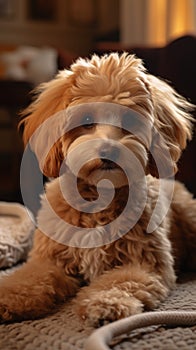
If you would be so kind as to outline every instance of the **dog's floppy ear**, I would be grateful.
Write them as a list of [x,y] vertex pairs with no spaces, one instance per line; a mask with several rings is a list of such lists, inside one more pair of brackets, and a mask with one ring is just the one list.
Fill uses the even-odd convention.
[[[58,177],[60,165],[63,158],[61,147],[61,139],[56,139],[54,134],[60,126],[55,123],[55,118],[50,118],[58,114],[57,112],[63,111],[67,106],[69,102],[69,89],[72,83],[72,74],[69,70],[64,70],[57,75],[52,81],[42,84],[34,91],[37,93],[34,101],[27,109],[22,112],[22,118],[18,127],[22,129],[24,143],[25,147],[29,141],[30,142],[30,146],[37,156],[41,171],[48,177]],[[43,154],[45,158],[43,161]],[[47,122],[51,119],[50,123]]]
[[153,176],[160,177],[168,177],[174,175],[178,169],[176,164],[180,156],[182,151],[186,146],[187,140],[191,139],[191,122],[192,118],[189,113],[189,112],[193,110],[193,106],[181,96],[168,84],[162,80],[151,75],[147,75],[148,85],[151,95],[154,112],[154,127],[151,147],[150,152],[149,171]]

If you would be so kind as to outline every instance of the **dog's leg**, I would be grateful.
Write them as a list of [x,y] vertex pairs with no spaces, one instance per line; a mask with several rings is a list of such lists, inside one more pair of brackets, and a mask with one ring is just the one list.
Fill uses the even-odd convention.
[[76,279],[66,275],[62,269],[58,267],[51,261],[35,259],[31,259],[17,271],[11,275],[3,278],[0,281],[0,322],[17,320],[32,319],[44,316],[53,310],[57,304],[63,301],[67,296],[71,296],[75,294],[79,284]]
[[[160,301],[164,300],[168,294],[170,287],[165,284],[160,275],[146,270],[144,266],[139,266],[135,267],[130,265],[125,265],[105,273],[97,278],[88,286],[81,289],[77,295],[75,307],[78,314],[84,319],[88,319],[90,323],[96,326],[105,321],[111,321],[142,312],[145,309],[153,309],[158,305]],[[174,276],[171,280],[171,285],[174,284]]]

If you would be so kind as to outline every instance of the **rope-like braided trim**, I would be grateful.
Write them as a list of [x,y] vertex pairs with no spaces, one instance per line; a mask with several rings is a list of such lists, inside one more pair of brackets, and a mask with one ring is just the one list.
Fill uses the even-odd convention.
[[196,311],[159,311],[155,312],[148,312],[128,317],[114,322],[104,326],[100,328],[93,332],[91,336],[88,338],[85,346],[85,350],[110,350],[108,345],[114,337],[127,333],[135,329],[149,326],[163,324],[169,326],[192,326],[196,324]]

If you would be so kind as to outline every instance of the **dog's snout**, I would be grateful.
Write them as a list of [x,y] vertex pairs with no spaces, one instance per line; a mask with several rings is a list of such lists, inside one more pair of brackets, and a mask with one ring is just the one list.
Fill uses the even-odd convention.
[[119,155],[119,151],[118,147],[117,147],[113,145],[106,144],[104,145],[100,148],[99,153],[100,158],[104,160],[104,159],[108,160],[107,159],[112,161],[116,161],[118,159]]

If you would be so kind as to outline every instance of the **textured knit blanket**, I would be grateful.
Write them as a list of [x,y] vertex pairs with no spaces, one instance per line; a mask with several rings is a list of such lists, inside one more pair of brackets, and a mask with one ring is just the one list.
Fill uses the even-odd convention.
[[23,205],[16,203],[0,202],[0,268],[4,268],[13,266],[20,261],[25,260],[30,249],[32,241],[32,235],[34,228],[33,218],[31,213]]
[[[81,320],[74,314],[72,306],[72,300],[66,304],[62,306],[60,310],[54,314],[39,320],[27,321],[5,325],[0,325],[0,350],[76,350],[85,349],[88,338],[94,332],[94,328],[90,327],[87,323]],[[113,350],[191,350],[196,350],[196,326],[186,327],[169,327],[161,325],[158,325],[136,330],[112,340],[110,347]],[[188,276],[189,280],[184,279],[183,283],[179,283],[176,288],[159,308],[159,310],[183,310],[185,311],[196,310],[196,279],[193,279],[193,276]]]

